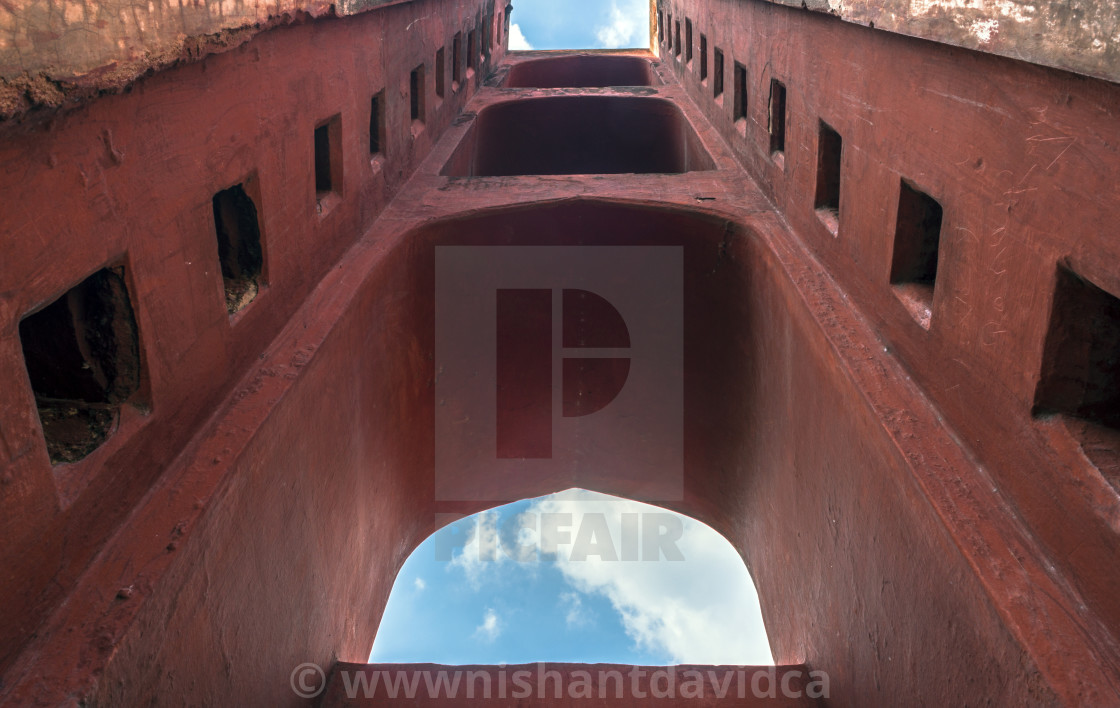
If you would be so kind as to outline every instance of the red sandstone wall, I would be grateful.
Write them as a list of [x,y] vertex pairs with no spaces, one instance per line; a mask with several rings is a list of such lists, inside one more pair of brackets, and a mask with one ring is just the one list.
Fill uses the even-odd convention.
[[[240,49],[154,76],[126,95],[108,97],[46,122],[11,130],[0,146],[0,189],[7,207],[0,211],[0,283],[0,520],[0,670],[39,630],[44,617],[70,592],[94,555],[264,347],[276,336],[320,278],[373,220],[475,90],[482,72],[502,53],[496,42],[482,70],[453,92],[449,76],[443,101],[434,96],[433,66],[435,50],[445,46],[449,73],[452,34],[477,27],[489,3],[426,1],[347,19],[311,22],[262,34]],[[45,452],[17,333],[19,320],[107,263],[124,263],[144,356],[144,387],[134,403],[123,408],[120,430],[84,461],[52,468]],[[259,179],[256,207],[261,223],[267,285],[253,303],[232,318],[226,314],[211,206],[211,195],[252,175]],[[311,133],[319,121],[341,113],[343,176],[340,198],[327,213],[317,214]],[[385,89],[387,147],[382,158],[371,160],[367,142],[371,95]],[[416,131],[409,118],[409,71],[422,62],[428,67],[426,126]],[[152,532],[178,537],[174,517]],[[113,589],[96,599],[112,606]]]
[[[694,23],[695,57],[690,65],[663,45],[661,53],[749,171],[878,332],[886,350],[897,356],[993,477],[993,484],[1014,504],[1078,599],[1077,623],[1102,646],[1115,647],[1120,618],[1117,520],[1120,508],[1114,464],[1116,441],[1079,439],[1080,424],[1031,417],[1059,261],[1108,292],[1120,294],[1120,254],[1114,234],[1120,211],[1120,87],[986,55],[901,38],[761,2],[665,2],[663,12]],[[920,327],[893,292],[889,280],[901,177],[935,197],[944,209],[940,259],[929,330]],[[818,120],[830,124],[843,138],[839,230],[834,235],[813,209],[817,174]],[[788,116],[784,162],[771,157],[767,135],[770,79],[786,84]],[[699,77],[699,35],[706,36],[710,63],[716,47],[725,54],[725,92],[720,100]],[[747,69],[747,119],[734,121],[734,61]]]
[[[796,253],[766,215],[751,219],[761,231],[734,229],[728,243],[720,220],[570,203],[564,206],[443,224],[403,236],[393,221],[385,223],[328,276],[199,442],[169,475],[156,498],[181,507],[220,475],[227,480],[138,614],[99,684],[96,705],[125,704],[173,694],[194,702],[295,704],[287,675],[299,663],[363,659],[396,572],[408,553],[431,529],[433,514],[431,409],[431,243],[529,242],[682,242],[687,250],[686,497],[671,505],[710,523],[740,548],[757,581],[777,659],[829,672],[832,703],[839,705],[963,704],[1052,705],[1061,703],[974,571],[975,562],[1004,564],[1021,540],[1005,509],[975,486],[963,457],[912,388],[885,385],[898,366],[871,349],[869,333],[818,268]],[[930,467],[967,474],[949,493],[954,515],[906,458],[924,454]],[[1012,573],[1002,591],[1015,590],[1023,607],[1038,608],[1052,588],[1032,589]],[[633,484],[620,477],[589,476],[569,482],[621,495]],[[1072,682],[1090,704],[1108,700],[1095,686],[1075,684],[1086,667],[1077,661]],[[969,522],[967,509],[977,496],[989,518]],[[115,546],[142,557],[149,552],[122,538]],[[143,510],[143,518],[166,518],[166,506]],[[556,492],[555,482],[544,482],[526,493]],[[893,417],[881,418],[883,405],[895,405]],[[885,388],[868,396],[869,381]]]
[[[1111,580],[1108,567],[1093,574],[1060,534],[1095,529],[1099,561],[1114,545],[1094,507],[1071,497],[1029,505],[1031,486],[1067,494],[1072,485],[1048,485],[1046,460],[1058,454],[1029,439],[1019,458],[1007,458],[995,423],[969,428],[967,414],[1023,431],[1035,424],[1002,413],[1001,387],[980,385],[1019,360],[962,358],[985,377],[954,382],[942,359],[951,337],[969,338],[969,322],[945,328],[940,302],[957,275],[942,269],[928,342],[874,272],[893,204],[860,207],[845,190],[836,241],[806,204],[816,159],[794,73],[786,74],[790,114],[786,171],[779,171],[686,79],[685,83],[748,168],[774,180],[771,194],[798,235],[789,233],[676,85],[657,90],[680,105],[718,167],[702,173],[559,180],[547,177],[448,180],[437,173],[468,127],[453,125],[409,187],[356,249],[346,252],[429,148],[425,137],[448,125],[464,99],[449,100],[408,151],[407,72],[474,19],[468,11],[456,25],[424,25],[426,43],[413,57],[384,52],[385,74],[356,48],[377,22],[389,36],[413,16],[388,9],[359,19],[308,25],[263,35],[241,51],[149,80],[128,96],[107,99],[2,149],[26,170],[2,186],[24,210],[4,213],[4,234],[33,236],[44,250],[10,249],[21,286],[3,292],[0,377],[15,394],[0,410],[5,459],[2,508],[20,510],[4,520],[3,637],[16,648],[40,631],[11,671],[5,698],[88,696],[92,703],[296,704],[287,679],[295,663],[363,659],[397,568],[431,527],[430,283],[423,281],[424,239],[401,242],[408,227],[482,206],[596,195],[609,200],[646,200],[705,209],[705,228],[688,218],[576,205],[517,222],[530,238],[585,236],[584,218],[676,233],[697,254],[696,273],[716,273],[689,305],[698,330],[690,332],[686,510],[724,532],[746,557],[760,590],[776,657],[830,672],[838,705],[1116,703],[1106,597],[1085,580]],[[14,330],[20,316],[127,248],[153,409],[114,436],[99,457],[60,473],[50,470],[37,431]],[[269,288],[230,326],[222,305],[208,212],[210,196],[255,166],[260,173]],[[845,162],[862,160],[879,197],[898,178],[885,164],[924,151],[930,123],[897,123],[880,144],[834,118],[846,142]],[[340,108],[347,154],[345,193],[321,222],[314,210],[309,129]],[[383,85],[393,88],[390,161],[375,174],[361,145],[369,95]],[[931,82],[982,80],[907,46],[893,47]],[[1058,113],[1086,140],[1106,133],[1083,92]],[[866,45],[840,41],[861,30],[838,24],[820,29],[821,50],[874,53],[883,36],[869,33]],[[824,22],[781,9],[738,5],[746,38],[772,21]],[[927,391],[959,429],[980,431],[978,465],[921,395]],[[1079,611],[1059,574],[1047,570],[1053,549],[1092,606]],[[93,176],[86,195],[53,189],[59,168]],[[200,95],[256,98],[219,129],[228,106],[185,100]],[[327,77],[292,47],[306,43],[346,68]],[[936,148],[926,169],[948,187],[959,172]],[[827,68],[819,94],[839,102],[846,73]],[[1005,493],[1051,546],[1036,548],[1006,502]],[[75,213],[84,233],[110,234],[107,243],[70,247]],[[746,133],[757,141],[763,103],[755,96]],[[625,494],[621,480],[587,478],[585,486]],[[768,60],[806,54],[749,57],[752,82]],[[707,35],[727,52],[725,110],[730,111],[732,52]],[[465,232],[485,242],[502,218]],[[255,83],[261,65],[291,81]],[[280,103],[298,116],[261,122]],[[464,224],[443,223],[443,238],[456,238]],[[208,270],[183,272],[183,263],[206,259]],[[941,191],[949,224],[961,213]],[[891,345],[884,351],[868,325],[879,327]],[[262,157],[226,144],[266,146]],[[802,252],[804,237],[829,271]],[[1085,158],[1090,182],[1106,171]],[[109,535],[133,507],[123,534]]]

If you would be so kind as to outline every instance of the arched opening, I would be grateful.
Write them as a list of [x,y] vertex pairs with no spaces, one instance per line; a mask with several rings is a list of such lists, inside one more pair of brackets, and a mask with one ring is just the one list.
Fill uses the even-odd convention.
[[544,0],[520,0],[510,15],[509,49],[514,51],[525,50],[617,48],[647,48],[649,44],[649,0],[612,0],[608,3],[597,0],[575,0],[562,4]]
[[730,542],[709,526],[690,517],[655,506],[579,489],[503,505],[454,521],[435,532],[415,549],[398,573],[370,655],[370,663],[515,664],[543,661],[651,665],[768,665],[773,663],[755,588],[745,564]]
[[553,57],[516,63],[510,69],[506,82],[507,88],[571,88],[627,86],[653,86],[654,76],[648,59],[635,56],[617,56],[597,54],[582,54],[580,55]]

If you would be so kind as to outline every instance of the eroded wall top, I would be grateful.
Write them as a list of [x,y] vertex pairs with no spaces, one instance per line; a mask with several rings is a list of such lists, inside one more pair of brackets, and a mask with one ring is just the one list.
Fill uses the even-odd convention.
[[180,59],[195,58],[240,43],[260,29],[306,17],[354,14],[379,6],[402,3],[406,0],[199,0],[0,0],[0,118],[11,116],[36,105],[60,105],[68,94],[95,89],[116,89],[152,69],[160,69]]
[[804,0],[773,0],[782,4],[830,13],[846,20],[882,29],[1120,82],[1120,4],[1112,0]]
[[[261,28],[307,16],[348,15],[407,0],[129,0],[0,0],[0,120],[39,105],[58,106],[69,96],[99,90],[120,88],[145,72],[241,43]],[[831,14],[845,20],[881,29],[1014,58],[1120,82],[1120,2],[1092,0],[770,0],[777,3]]]

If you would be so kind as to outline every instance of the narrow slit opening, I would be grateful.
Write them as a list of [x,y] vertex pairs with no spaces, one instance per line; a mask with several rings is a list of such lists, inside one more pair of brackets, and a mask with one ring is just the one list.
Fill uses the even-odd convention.
[[445,95],[445,55],[444,48],[441,48],[436,51],[434,63],[435,85],[435,92],[437,96],[442,99]]
[[459,32],[454,35],[452,45],[452,72],[453,90],[457,90],[462,81],[462,33]]
[[770,153],[785,153],[786,93],[786,86],[776,79],[772,79],[770,93],[768,130],[770,138]]
[[707,39],[705,35],[701,34],[700,37],[700,46],[699,50],[700,54],[700,78],[702,83],[707,81],[708,76]]
[[384,89],[371,97],[369,129],[369,144],[370,154],[374,156],[383,154],[385,145]]
[[712,79],[713,87],[713,97],[718,99],[723,93],[723,52],[718,48],[714,48],[713,53],[713,75]]
[[413,122],[421,124],[425,123],[425,70],[422,63],[410,72],[410,115]]
[[746,70],[744,66],[738,62],[734,62],[734,87],[733,118],[740,134],[745,135],[746,129],[747,107],[747,79]]
[[693,56],[693,33],[691,20],[686,18],[685,25],[685,57],[686,63],[691,63]]

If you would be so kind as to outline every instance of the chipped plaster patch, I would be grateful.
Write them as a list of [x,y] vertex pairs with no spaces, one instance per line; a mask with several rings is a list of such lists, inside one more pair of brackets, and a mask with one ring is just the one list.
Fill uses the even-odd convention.
[[986,43],[990,42],[992,33],[998,31],[999,25],[998,20],[988,19],[990,20],[982,20],[974,21],[969,29],[971,33],[979,39],[981,43]]
[[[910,9],[913,14],[928,15],[936,11],[958,11],[965,10],[986,15],[998,14],[1001,19],[1009,19],[1019,22],[1028,22],[1033,20],[1038,11],[1037,6],[1032,4],[1018,2],[1014,0],[984,0],[980,2],[973,0],[911,0]],[[977,24],[983,21],[977,20]]]

